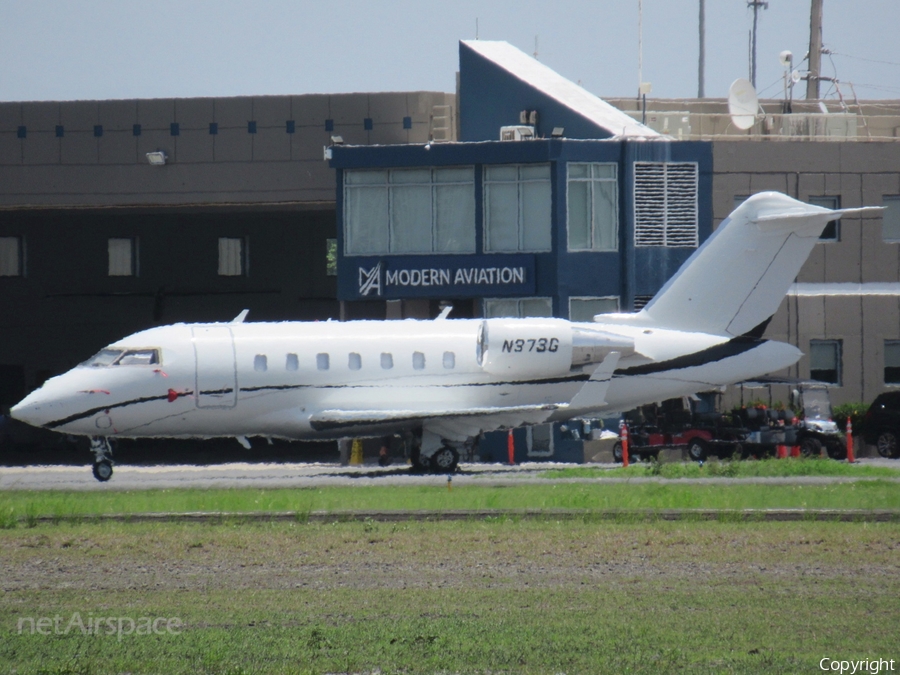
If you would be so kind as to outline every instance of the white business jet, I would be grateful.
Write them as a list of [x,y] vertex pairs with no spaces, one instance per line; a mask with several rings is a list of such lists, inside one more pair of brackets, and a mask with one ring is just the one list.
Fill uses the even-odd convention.
[[869,209],[832,210],[799,202],[778,192],[755,194],[735,210],[640,312],[603,314],[584,324],[553,318],[447,320],[446,312],[436,320],[245,323],[246,310],[230,323],[178,324],[145,330],[119,340],[79,366],[48,381],[12,409],[12,416],[35,426],[92,437],[95,477],[107,481],[113,472],[108,438],[193,438],[234,437],[249,449],[249,437],[314,440],[372,436],[412,430],[421,440],[414,459],[421,466],[444,471],[455,468],[460,446],[485,431],[569,419],[604,410],[623,411],[645,403],[707,390],[779,370],[796,363],[802,353],[794,346],[761,338],[764,329],[829,221]]

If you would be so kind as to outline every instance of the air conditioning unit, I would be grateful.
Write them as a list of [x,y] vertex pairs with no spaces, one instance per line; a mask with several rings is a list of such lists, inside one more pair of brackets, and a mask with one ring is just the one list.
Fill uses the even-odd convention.
[[516,125],[514,126],[504,126],[500,128],[500,141],[510,141],[529,140],[535,138],[535,131],[533,126]]

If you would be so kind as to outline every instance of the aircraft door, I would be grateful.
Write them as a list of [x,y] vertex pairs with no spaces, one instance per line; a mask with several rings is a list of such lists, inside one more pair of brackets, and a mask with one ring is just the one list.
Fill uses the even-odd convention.
[[226,325],[192,326],[192,332],[196,363],[196,404],[198,408],[231,408],[236,406],[238,387],[237,382],[236,359],[233,335],[230,327]]

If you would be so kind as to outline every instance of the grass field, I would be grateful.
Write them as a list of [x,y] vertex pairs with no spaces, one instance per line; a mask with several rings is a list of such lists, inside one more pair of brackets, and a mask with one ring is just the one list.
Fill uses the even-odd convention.
[[[814,673],[821,658],[899,658],[896,628],[900,614],[900,525],[893,523],[687,523],[609,524],[498,519],[474,522],[215,525],[96,523],[44,525],[0,531],[4,594],[0,595],[0,671],[21,673],[373,673]],[[63,628],[77,611],[80,617],[177,618],[184,624],[177,635],[84,635],[76,628],[64,635],[43,635],[17,630],[22,617],[61,617]]]
[[629,483],[524,484],[498,487],[477,485],[456,486],[449,492],[445,480],[437,477],[433,486],[379,486],[290,489],[186,489],[94,492],[18,491],[0,491],[0,529],[34,524],[38,517],[47,516],[62,519],[111,513],[180,512],[217,512],[290,511],[302,514],[314,511],[393,510],[522,509],[574,509],[597,510],[622,509],[764,509],[768,508],[851,509],[900,509],[900,484],[891,480],[877,479],[842,483],[808,484],[761,484]]

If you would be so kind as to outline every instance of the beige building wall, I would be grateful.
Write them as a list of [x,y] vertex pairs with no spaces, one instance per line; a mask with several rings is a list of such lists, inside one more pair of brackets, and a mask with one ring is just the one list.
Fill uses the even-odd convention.
[[[788,295],[772,320],[765,336],[792,343],[805,353],[797,365],[776,375],[810,378],[809,349],[810,339],[840,340],[842,383],[831,391],[834,403],[862,401],[868,403],[884,390],[884,340],[900,339],[900,295],[895,291],[876,295],[871,284],[900,281],[900,243],[885,242],[882,235],[882,216],[842,218],[838,240],[818,243],[796,279],[800,286],[815,284],[818,295]],[[782,191],[804,202],[813,197],[838,197],[840,207],[881,206],[885,195],[900,195],[900,143],[854,141],[814,142],[792,141],[772,142],[714,141],[713,210],[716,227],[734,208],[735,198],[767,190]],[[737,395],[732,391],[725,396],[729,405]],[[789,393],[773,393],[780,400]]]

